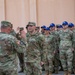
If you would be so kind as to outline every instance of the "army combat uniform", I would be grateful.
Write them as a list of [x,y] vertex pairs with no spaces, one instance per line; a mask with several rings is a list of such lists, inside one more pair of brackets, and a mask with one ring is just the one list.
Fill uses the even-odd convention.
[[53,72],[53,63],[54,57],[55,45],[55,41],[54,36],[50,34],[49,36],[44,35],[45,37],[44,50],[43,51],[44,55],[43,59],[44,57],[45,65],[44,63],[45,67],[46,73],[49,74]]
[[10,35],[4,33],[0,33],[0,75],[4,75],[2,74],[9,75],[17,75],[17,64],[18,64],[16,60],[16,52],[19,51],[18,46],[14,37]]
[[28,45],[26,49],[26,54],[25,58],[26,56],[25,63],[26,61],[25,68],[26,75],[42,75],[42,70],[41,72],[42,67],[41,69],[41,63],[40,65],[41,61],[41,54],[42,54],[41,50],[43,50],[43,45],[44,41],[43,43],[44,39],[43,35],[39,35],[36,33],[32,34],[31,34],[27,37],[27,41]]
[[[21,70],[18,72],[20,73],[24,71],[24,53],[21,53],[17,52],[17,53],[19,60],[20,64],[19,62]],[[22,27],[21,29],[20,27],[20,31],[16,34],[16,38],[20,41],[20,45],[21,45],[24,46],[22,45],[26,46],[25,42],[26,42],[21,36]]]
[[71,72],[72,68],[72,66],[73,54],[72,50],[73,44],[72,46],[73,41],[71,40],[73,40],[73,36],[72,32],[68,29],[64,30],[66,31],[62,30],[61,30],[59,34],[60,42],[59,48],[60,54],[60,58],[62,65],[62,66],[65,72],[66,71]]
[[73,56],[73,63],[74,73],[75,75],[75,28],[73,31],[73,48],[74,50],[73,53],[74,51]]
[[59,41],[58,36],[58,32],[56,31],[52,31],[51,34],[52,35],[54,36],[55,42],[55,52],[56,50],[54,57],[54,62],[53,60],[54,64],[54,69],[55,73],[58,73],[59,67],[59,43],[58,39]]
[[[13,36],[6,33],[8,32],[2,31],[0,33],[0,75],[18,75],[17,72],[17,65],[18,63],[16,59],[17,57],[17,52],[21,52],[19,53],[23,52],[25,52],[21,50],[21,48],[25,48],[23,45],[23,47],[19,45],[19,41]],[[7,29],[7,27],[10,28],[10,23],[6,21],[2,21],[1,24],[1,28]]]

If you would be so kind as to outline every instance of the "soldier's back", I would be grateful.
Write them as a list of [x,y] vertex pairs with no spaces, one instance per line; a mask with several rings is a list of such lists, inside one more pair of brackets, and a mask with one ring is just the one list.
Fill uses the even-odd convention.
[[0,33],[0,69],[4,70],[5,71],[12,69],[15,69],[13,68],[17,69],[16,63],[17,65],[16,58],[16,51],[15,53],[16,49],[15,51],[16,46],[15,48],[16,44],[15,43],[15,37],[14,37],[11,35],[3,33]]

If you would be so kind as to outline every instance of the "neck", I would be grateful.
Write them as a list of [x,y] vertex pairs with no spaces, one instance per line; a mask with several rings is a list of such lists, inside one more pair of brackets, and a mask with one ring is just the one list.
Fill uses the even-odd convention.
[[67,30],[67,28],[62,29],[65,30]]
[[48,36],[51,34],[47,33],[44,35]]

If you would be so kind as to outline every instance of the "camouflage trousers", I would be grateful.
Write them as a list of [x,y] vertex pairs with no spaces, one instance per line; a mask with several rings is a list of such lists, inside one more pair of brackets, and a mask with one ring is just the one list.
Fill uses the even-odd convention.
[[[73,68],[75,70],[75,51],[73,52]],[[75,50],[75,49],[74,49]]]
[[26,62],[25,65],[25,74],[28,75],[42,75],[42,69],[40,63],[34,62]]
[[54,66],[54,70],[55,72],[59,70],[59,65],[60,61],[59,63],[60,58],[59,57],[59,53],[55,53],[53,62]]
[[60,60],[64,71],[71,71],[72,69],[72,63],[73,57],[73,53],[70,47],[69,49],[65,50],[60,50]]
[[53,65],[54,55],[50,54],[51,55],[48,55],[45,61],[44,67],[45,65],[45,71],[48,72],[53,72]]
[[23,69],[24,69],[24,53],[18,53],[17,52],[20,63],[20,68]]
[[10,69],[5,71],[2,69],[0,69],[0,75],[18,75],[17,70],[10,70]]

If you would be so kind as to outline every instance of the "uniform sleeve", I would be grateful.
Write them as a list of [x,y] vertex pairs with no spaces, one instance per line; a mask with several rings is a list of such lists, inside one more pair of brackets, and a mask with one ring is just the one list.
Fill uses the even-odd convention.
[[24,53],[26,48],[26,45],[20,44],[20,41],[15,38],[14,39],[13,45],[15,50],[19,53]]
[[44,41],[45,39],[43,35],[40,35],[38,39],[39,47],[40,52],[41,56],[41,61],[44,61],[44,52],[43,54],[44,50]]
[[73,37],[73,32],[69,33],[71,34],[71,38],[72,44],[72,48],[74,48],[74,44]]
[[60,40],[59,35],[57,32],[56,34],[54,42],[55,40],[55,50],[57,50],[58,52],[59,48],[59,44]]

